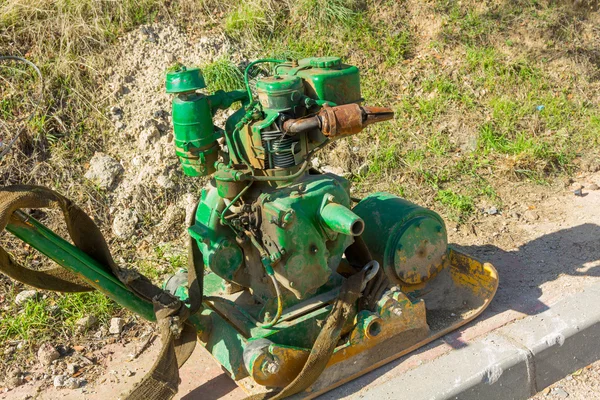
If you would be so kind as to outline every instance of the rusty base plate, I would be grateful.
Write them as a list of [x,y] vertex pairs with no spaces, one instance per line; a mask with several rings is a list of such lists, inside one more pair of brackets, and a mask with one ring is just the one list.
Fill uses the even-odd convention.
[[[292,397],[296,399],[311,399],[411,352],[472,321],[487,307],[494,296],[498,286],[497,270],[490,264],[481,262],[451,247],[445,268],[432,279],[422,284],[401,287],[402,292],[416,299],[423,300],[425,304],[426,324],[413,321],[408,324],[400,324],[382,327],[382,340],[363,338],[352,343],[352,339],[347,343],[337,348],[327,367],[318,380],[307,390]],[[255,382],[252,378],[247,377],[236,382],[240,386],[249,394],[265,393],[271,391]],[[300,359],[299,365],[291,369],[302,368],[302,357],[295,357]]]

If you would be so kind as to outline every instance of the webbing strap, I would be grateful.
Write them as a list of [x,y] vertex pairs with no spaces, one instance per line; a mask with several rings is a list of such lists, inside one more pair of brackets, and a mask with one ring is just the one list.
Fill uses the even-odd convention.
[[[138,296],[153,302],[162,342],[162,346],[158,359],[147,374],[126,396],[126,400],[171,399],[177,391],[179,380],[178,368],[189,358],[196,344],[196,332],[193,326],[185,322],[190,313],[189,309],[178,299],[152,284],[149,279],[132,270],[123,270],[114,262],[102,233],[89,216],[69,199],[45,187],[24,185],[0,187],[0,233],[9,222],[17,222],[12,216],[15,211],[25,208],[57,208],[61,210],[70,236],[76,246],[103,265]],[[68,292],[88,291],[93,289],[74,274],[60,267],[47,270],[38,271],[27,268],[13,260],[5,249],[0,246],[0,272],[24,283],[41,289]]]

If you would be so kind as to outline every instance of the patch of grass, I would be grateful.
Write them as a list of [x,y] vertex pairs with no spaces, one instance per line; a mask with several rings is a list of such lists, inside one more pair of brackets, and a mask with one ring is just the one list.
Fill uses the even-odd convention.
[[243,75],[239,68],[228,57],[221,57],[209,64],[202,66],[202,70],[208,91],[214,92],[218,90],[230,91],[244,88],[244,84]]
[[295,18],[304,20],[309,27],[324,27],[338,24],[347,27],[351,27],[356,21],[358,14],[356,10],[361,2],[354,0],[298,0],[292,9],[292,14]]
[[451,190],[439,190],[436,197],[436,200],[449,209],[449,215],[462,222],[463,219],[474,211],[474,201],[472,197],[459,194]]
[[64,294],[50,294],[45,298],[27,301],[20,309],[14,302],[14,297],[8,299],[9,308],[0,313],[0,346],[8,340],[20,339],[28,341],[30,345],[49,339],[58,335],[68,337],[76,333],[77,327],[76,323],[79,319],[89,315],[96,317],[100,323],[104,324],[121,308],[116,304],[98,291],[86,293]]

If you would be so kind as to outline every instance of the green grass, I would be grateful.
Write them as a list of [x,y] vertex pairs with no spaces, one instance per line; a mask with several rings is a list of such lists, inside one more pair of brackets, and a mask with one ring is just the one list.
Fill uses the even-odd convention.
[[207,86],[207,91],[214,92],[218,90],[230,91],[238,89],[244,89],[244,84],[243,75],[240,69],[227,57],[221,57],[211,63],[205,65],[201,67]]
[[21,308],[13,303],[14,297],[7,298],[8,308],[0,313],[0,348],[8,340],[27,340],[31,346],[57,336],[57,334],[68,337],[76,333],[77,329],[76,321],[90,314],[97,318],[100,324],[106,324],[111,317],[120,309],[118,305],[99,292],[91,292],[89,293],[67,294],[48,294],[46,298],[28,301]]

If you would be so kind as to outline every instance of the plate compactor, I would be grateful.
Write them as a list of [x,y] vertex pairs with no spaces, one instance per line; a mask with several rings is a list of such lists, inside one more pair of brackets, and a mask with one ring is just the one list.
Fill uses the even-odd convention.
[[[348,179],[311,168],[311,156],[332,141],[358,133],[366,126],[394,118],[390,108],[362,106],[358,67],[343,64],[338,57],[317,57],[291,61],[268,59],[254,61],[245,69],[245,90],[201,94],[205,84],[200,69],[179,67],[166,73],[166,90],[174,95],[172,109],[175,150],[187,177],[212,177],[202,193],[189,229],[189,269],[180,271],[158,288],[134,271],[121,269],[114,263],[97,228],[81,210],[65,198],[45,188],[22,186],[4,187],[0,193],[0,225],[58,263],[63,268],[36,272],[14,262],[3,250],[0,254],[0,267],[7,274],[33,286],[62,291],[98,290],[148,320],[158,320],[164,348],[151,373],[129,394],[129,398],[168,398],[177,391],[177,379],[162,376],[175,375],[197,340],[252,398],[314,397],[397,358],[471,321],[488,306],[499,285],[496,270],[448,245],[445,224],[437,213],[389,193],[373,193],[361,199],[352,198]],[[62,208],[74,245],[69,243],[17,208],[50,207]],[[247,75],[259,63],[273,63],[273,75],[257,78],[253,91]],[[213,125],[215,112],[242,103],[221,128]]]

